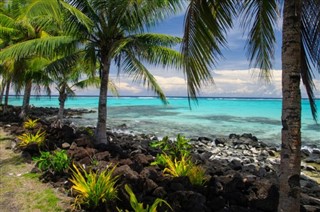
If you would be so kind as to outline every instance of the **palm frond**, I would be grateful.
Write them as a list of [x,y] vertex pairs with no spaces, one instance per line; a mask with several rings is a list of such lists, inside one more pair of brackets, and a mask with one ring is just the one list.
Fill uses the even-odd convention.
[[82,89],[87,87],[89,86],[93,86],[98,87],[100,83],[100,78],[98,77],[93,77],[79,81],[74,84],[74,86]]
[[16,27],[15,20],[11,17],[5,14],[1,13],[0,14],[0,25],[3,26],[14,28]]
[[119,94],[116,84],[110,79],[109,78],[108,84],[108,88],[113,95],[118,97],[119,95]]
[[265,1],[263,0],[249,0],[243,2],[240,9],[242,17],[241,26],[246,30],[244,31],[249,31],[249,35],[248,40],[246,45],[247,53],[248,57],[250,61],[250,66],[257,67],[261,70],[260,73],[260,78],[264,78],[268,81],[271,77],[270,71],[272,68],[272,61],[274,58],[274,48],[276,40],[274,31],[275,29],[276,21],[279,15],[279,8],[276,0]]
[[130,37],[136,42],[141,42],[146,45],[156,45],[169,47],[173,47],[182,42],[182,39],[179,37],[172,36],[164,34],[149,33],[146,33],[142,34],[138,34]]
[[1,50],[0,55],[0,60],[3,60],[7,58],[14,58],[18,59],[30,56],[37,54],[43,56],[52,56],[52,54],[66,53],[66,54],[72,50],[77,41],[74,37],[68,36],[56,36],[54,37],[47,37],[29,40],[24,42],[17,43]]
[[127,73],[132,77],[134,82],[141,82],[154,92],[157,94],[164,104],[167,104],[166,96],[156,81],[154,77],[147,69],[132,53],[132,52],[127,51],[126,54],[124,61],[123,60],[124,65],[123,70]]
[[143,61],[156,66],[160,65],[164,67],[171,67],[181,69],[182,65],[182,57],[181,53],[170,48],[167,48],[174,46],[180,42],[181,38],[171,36],[167,35],[157,34],[139,34],[134,36],[130,36],[129,39],[126,39],[118,45],[118,51],[114,53],[118,54],[124,49],[134,52],[137,58]]
[[313,71],[318,71],[320,74],[320,1],[314,0],[308,0],[302,2],[301,31],[302,44],[301,61],[302,66],[301,73],[302,81],[306,89],[307,95],[308,95],[313,118],[317,123],[317,107],[315,101],[315,97],[314,92],[316,89],[315,85],[313,81],[314,77]]
[[[66,2],[62,0],[59,0],[59,2],[63,8],[65,8],[73,16],[70,16],[69,22],[70,26],[69,28],[71,32],[78,33],[84,30],[84,29],[88,32],[92,32],[92,29],[94,25],[93,20],[95,20],[90,18],[92,17],[88,17],[87,14],[83,13],[81,9],[85,9],[85,11],[88,11],[88,7],[85,8],[85,6],[89,6],[88,1],[76,0],[78,1],[71,1],[71,0]],[[92,14],[93,13],[89,14],[92,15]]]
[[182,46],[182,52],[185,63],[184,71],[187,81],[188,97],[195,98],[202,84],[207,82],[214,83],[209,69],[219,60],[222,55],[221,50],[226,44],[226,32],[232,25],[232,18],[235,14],[234,1],[228,1],[224,0],[219,2],[213,1],[191,0],[186,12],[184,27],[184,34]]
[[14,28],[12,28],[0,26],[0,37],[4,37],[15,36],[19,35],[21,32],[21,31]]
[[65,72],[70,72],[70,69],[75,66],[76,66],[80,57],[81,53],[79,52],[77,52],[73,53],[73,54],[57,58],[57,59],[50,61],[52,62],[45,67],[44,72],[45,72],[55,77],[55,78],[59,78],[59,75],[64,73]]

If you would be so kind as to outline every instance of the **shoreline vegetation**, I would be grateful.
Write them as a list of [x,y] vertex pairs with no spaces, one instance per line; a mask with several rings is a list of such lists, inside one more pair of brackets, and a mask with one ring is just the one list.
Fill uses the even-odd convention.
[[[125,185],[129,185],[136,196],[138,201],[151,206],[157,197],[165,200],[174,211],[276,211],[279,197],[278,188],[279,149],[266,145],[253,135],[246,133],[240,135],[234,134],[224,137],[212,139],[207,137],[192,138],[189,142],[191,148],[185,150],[190,156],[193,165],[201,167],[205,174],[205,180],[198,185],[192,185],[190,175],[173,177],[167,167],[166,173],[163,169],[163,164],[151,165],[155,163],[162,151],[149,145],[158,140],[157,136],[151,134],[131,135],[109,131],[106,132],[110,144],[94,146],[92,141],[94,128],[88,128],[65,124],[60,128],[51,128],[51,122],[57,113],[58,108],[33,108],[30,112],[30,118],[34,120],[38,119],[38,128],[46,132],[45,145],[40,150],[52,153],[59,151],[65,151],[72,162],[87,171],[99,172],[116,163],[113,175],[117,177],[117,198],[106,202],[101,202],[93,208],[84,204],[81,209],[87,211],[117,211],[117,209],[132,211],[128,194]],[[10,151],[19,162],[12,161],[11,166],[17,169],[26,166],[24,176],[39,179],[53,202],[54,208],[59,211],[70,211],[77,198],[70,180],[72,173],[72,165],[62,172],[58,173],[51,170],[41,171],[32,159],[40,155],[39,148],[32,145],[26,149],[18,149],[19,141],[17,137],[27,132],[23,126],[23,122],[18,116],[20,107],[9,106],[7,114],[2,114],[0,119],[1,151],[1,175],[10,178],[11,171],[2,168],[11,163],[3,157],[2,151]],[[317,148],[312,150],[302,149],[302,171],[300,180],[302,193],[301,204],[301,211],[318,211],[320,207],[320,152]],[[5,201],[15,201],[16,190],[8,191],[10,184],[1,177],[1,195]],[[78,116],[93,111],[66,109],[66,117]],[[33,202],[32,198],[43,191],[33,190],[20,198]],[[25,181],[20,189],[30,187],[30,181]],[[158,207],[158,211],[170,210],[163,204]],[[5,207],[5,211],[13,211],[17,209]],[[180,149],[186,147],[183,139]],[[39,211],[49,211],[41,207]],[[9,141],[4,148],[3,143]],[[78,207],[75,211],[81,211]],[[59,194],[54,193],[59,190]]]

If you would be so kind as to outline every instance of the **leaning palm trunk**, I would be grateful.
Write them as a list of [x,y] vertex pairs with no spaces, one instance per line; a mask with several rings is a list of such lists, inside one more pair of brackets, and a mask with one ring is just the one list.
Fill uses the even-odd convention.
[[57,118],[51,125],[53,127],[57,128],[61,128],[63,124],[63,120],[64,112],[65,102],[67,98],[66,89],[66,84],[62,84],[62,85],[59,89],[59,96],[58,101],[59,99],[59,109],[58,113]]
[[11,83],[11,79],[8,79],[7,83],[6,84],[5,93],[5,97],[3,111],[5,114],[7,111],[8,103],[10,87]]
[[96,141],[96,144],[104,143],[102,144],[108,144],[108,142],[106,134],[106,127],[107,109],[106,105],[107,105],[108,82],[109,78],[110,64],[110,60],[107,56],[107,54],[103,51],[101,51],[103,55],[101,57],[102,62],[102,66],[101,81],[99,98],[98,111],[98,121],[96,130],[95,134]]
[[6,82],[3,78],[2,83],[0,87],[1,91],[0,89],[0,106],[2,103],[3,98],[6,85]]
[[19,117],[23,119],[27,116],[28,112],[30,99],[32,86],[32,80],[30,80],[26,83],[25,87],[23,101],[23,103],[20,114],[19,113]]
[[282,61],[282,93],[283,97],[282,114],[282,146],[281,153],[280,176],[280,195],[278,211],[283,212],[287,212],[300,211],[300,163],[301,159],[300,155],[301,143],[301,134],[300,130],[301,126],[301,102],[300,83],[301,61],[301,32],[300,30],[301,0],[286,0],[284,7],[283,30]]
[[67,98],[66,89],[66,85],[64,84],[59,92],[59,108],[58,115],[57,119],[61,122],[63,121],[63,117],[64,113],[65,102]]

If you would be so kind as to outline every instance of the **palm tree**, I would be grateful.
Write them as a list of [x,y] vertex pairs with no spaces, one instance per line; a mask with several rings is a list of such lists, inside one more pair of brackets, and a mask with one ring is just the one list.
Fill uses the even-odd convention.
[[33,57],[31,58],[26,58],[25,61],[26,63],[24,67],[24,70],[20,77],[15,77],[15,87],[16,93],[20,93],[20,92],[23,86],[24,88],[23,101],[20,114],[19,115],[20,118],[25,119],[28,115],[29,109],[29,105],[31,94],[32,89],[33,87],[37,94],[41,93],[41,88],[45,88],[44,89],[49,96],[51,95],[51,91],[50,84],[53,82],[43,70],[43,68],[47,65],[48,61],[46,58],[40,57]]
[[[43,36],[40,29],[31,25],[29,20],[23,15],[28,5],[26,1],[19,1],[15,0],[10,2],[5,6],[3,3],[1,6],[0,15],[1,19],[0,24],[0,37],[2,42],[0,48],[3,49],[9,46],[22,42]],[[26,115],[27,109],[29,105],[29,101],[32,87],[33,78],[38,75],[39,72],[36,73],[33,66],[30,64],[37,64],[33,61],[40,61],[36,55],[31,57],[22,57],[18,58],[12,57],[7,57],[3,59],[3,63],[12,64],[12,68],[10,69],[5,65],[7,74],[3,73],[3,78],[6,74],[7,81],[4,81],[3,85],[6,85],[6,97],[5,106],[8,102],[9,87],[13,84],[17,93],[19,94],[24,86],[24,95],[22,109],[20,115],[21,119]],[[1,94],[4,93],[2,89]]]
[[58,113],[57,118],[51,126],[57,127],[61,127],[63,123],[63,119],[65,103],[68,97],[75,96],[75,91],[74,93],[73,87],[84,88],[93,85],[98,86],[99,82],[99,78],[95,77],[93,72],[88,71],[87,67],[85,63],[81,58],[83,57],[83,52],[77,50],[74,54],[67,56],[62,56],[54,60],[50,61],[44,69],[43,72],[47,74],[55,85],[57,90],[59,94],[58,101],[59,99],[59,109]]
[[[220,48],[226,44],[225,33],[228,28],[232,26],[232,21],[231,17],[239,11],[243,27],[250,33],[247,45],[248,54],[252,65],[261,69],[261,76],[267,79],[270,77],[275,40],[274,31],[278,12],[278,8],[284,7],[283,17],[282,74],[283,106],[282,111],[282,142],[280,172],[280,188],[279,211],[300,211],[300,181],[301,117],[301,107],[300,78],[304,84],[309,98],[313,116],[316,121],[316,107],[314,99],[314,88],[312,71],[320,70],[320,1],[314,0],[298,0],[292,1],[288,0],[282,1],[272,0],[268,1],[264,0],[235,1],[231,0],[216,1],[211,0],[190,0],[185,21],[185,31],[182,50],[184,57],[188,59],[190,55],[194,58],[204,58],[203,64],[198,64],[204,67],[216,63],[216,57],[221,54]],[[210,73],[206,70],[200,72],[201,76],[189,75],[188,79],[191,83],[203,79],[210,79]],[[193,90],[197,92],[200,86],[196,86]]]
[[280,188],[279,211],[300,211],[300,193],[301,133],[301,104],[300,79],[304,83],[310,102],[312,112],[315,122],[317,119],[317,112],[314,97],[314,92],[315,86],[312,79],[313,76],[312,71],[318,70],[320,74],[320,1],[313,0],[299,1],[289,1],[284,1],[283,26],[282,61],[282,92],[283,96],[282,115],[282,142],[280,172]]
[[[142,62],[158,65],[179,67],[181,58],[179,53],[169,48],[180,42],[180,38],[164,35],[143,33],[147,27],[153,24],[165,15],[164,11],[168,11],[168,2],[152,0],[146,1],[116,0],[76,0],[74,1],[67,1],[72,6],[77,9],[90,18],[93,25],[89,32],[85,27],[78,26],[79,37],[83,42],[85,46],[86,56],[87,60],[97,61],[99,65],[99,71],[101,79],[100,87],[98,113],[98,121],[95,134],[96,136],[96,144],[102,143],[107,144],[106,129],[106,125],[107,109],[106,111],[109,75],[112,59],[119,66],[119,71],[123,71],[132,76],[135,81],[141,81],[154,91],[161,99],[166,104],[166,99],[164,93],[158,85],[155,79]],[[173,13],[180,4],[172,4]],[[78,21],[79,17],[71,17],[71,21]],[[66,3],[60,2],[64,5]]]

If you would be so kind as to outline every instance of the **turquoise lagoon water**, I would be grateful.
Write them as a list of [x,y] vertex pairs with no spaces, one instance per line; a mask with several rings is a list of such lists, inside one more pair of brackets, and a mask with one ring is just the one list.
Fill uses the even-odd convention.
[[[281,99],[257,99],[235,98],[198,98],[198,104],[191,103],[191,110],[187,98],[168,98],[170,104],[164,105],[157,97],[108,97],[108,115],[107,126],[113,129],[118,129],[121,125],[126,124],[126,128],[121,130],[133,133],[152,133],[160,137],[167,135],[171,137],[175,137],[179,133],[189,137],[207,136],[208,137],[227,136],[231,133],[241,134],[244,133],[253,133],[258,139],[267,143],[279,145],[281,137]],[[309,105],[307,100],[302,100],[302,141],[304,145],[320,145],[320,124],[317,125],[312,118]],[[98,97],[75,97],[67,100],[66,104],[66,108],[84,108],[97,111]],[[30,104],[39,107],[58,107],[58,101],[57,97],[39,97],[41,98],[32,97]],[[84,114],[81,118],[71,119],[77,126],[95,126],[97,117],[97,113]],[[22,98],[10,97],[9,104],[14,105],[22,105]],[[315,102],[320,111],[320,99]]]

